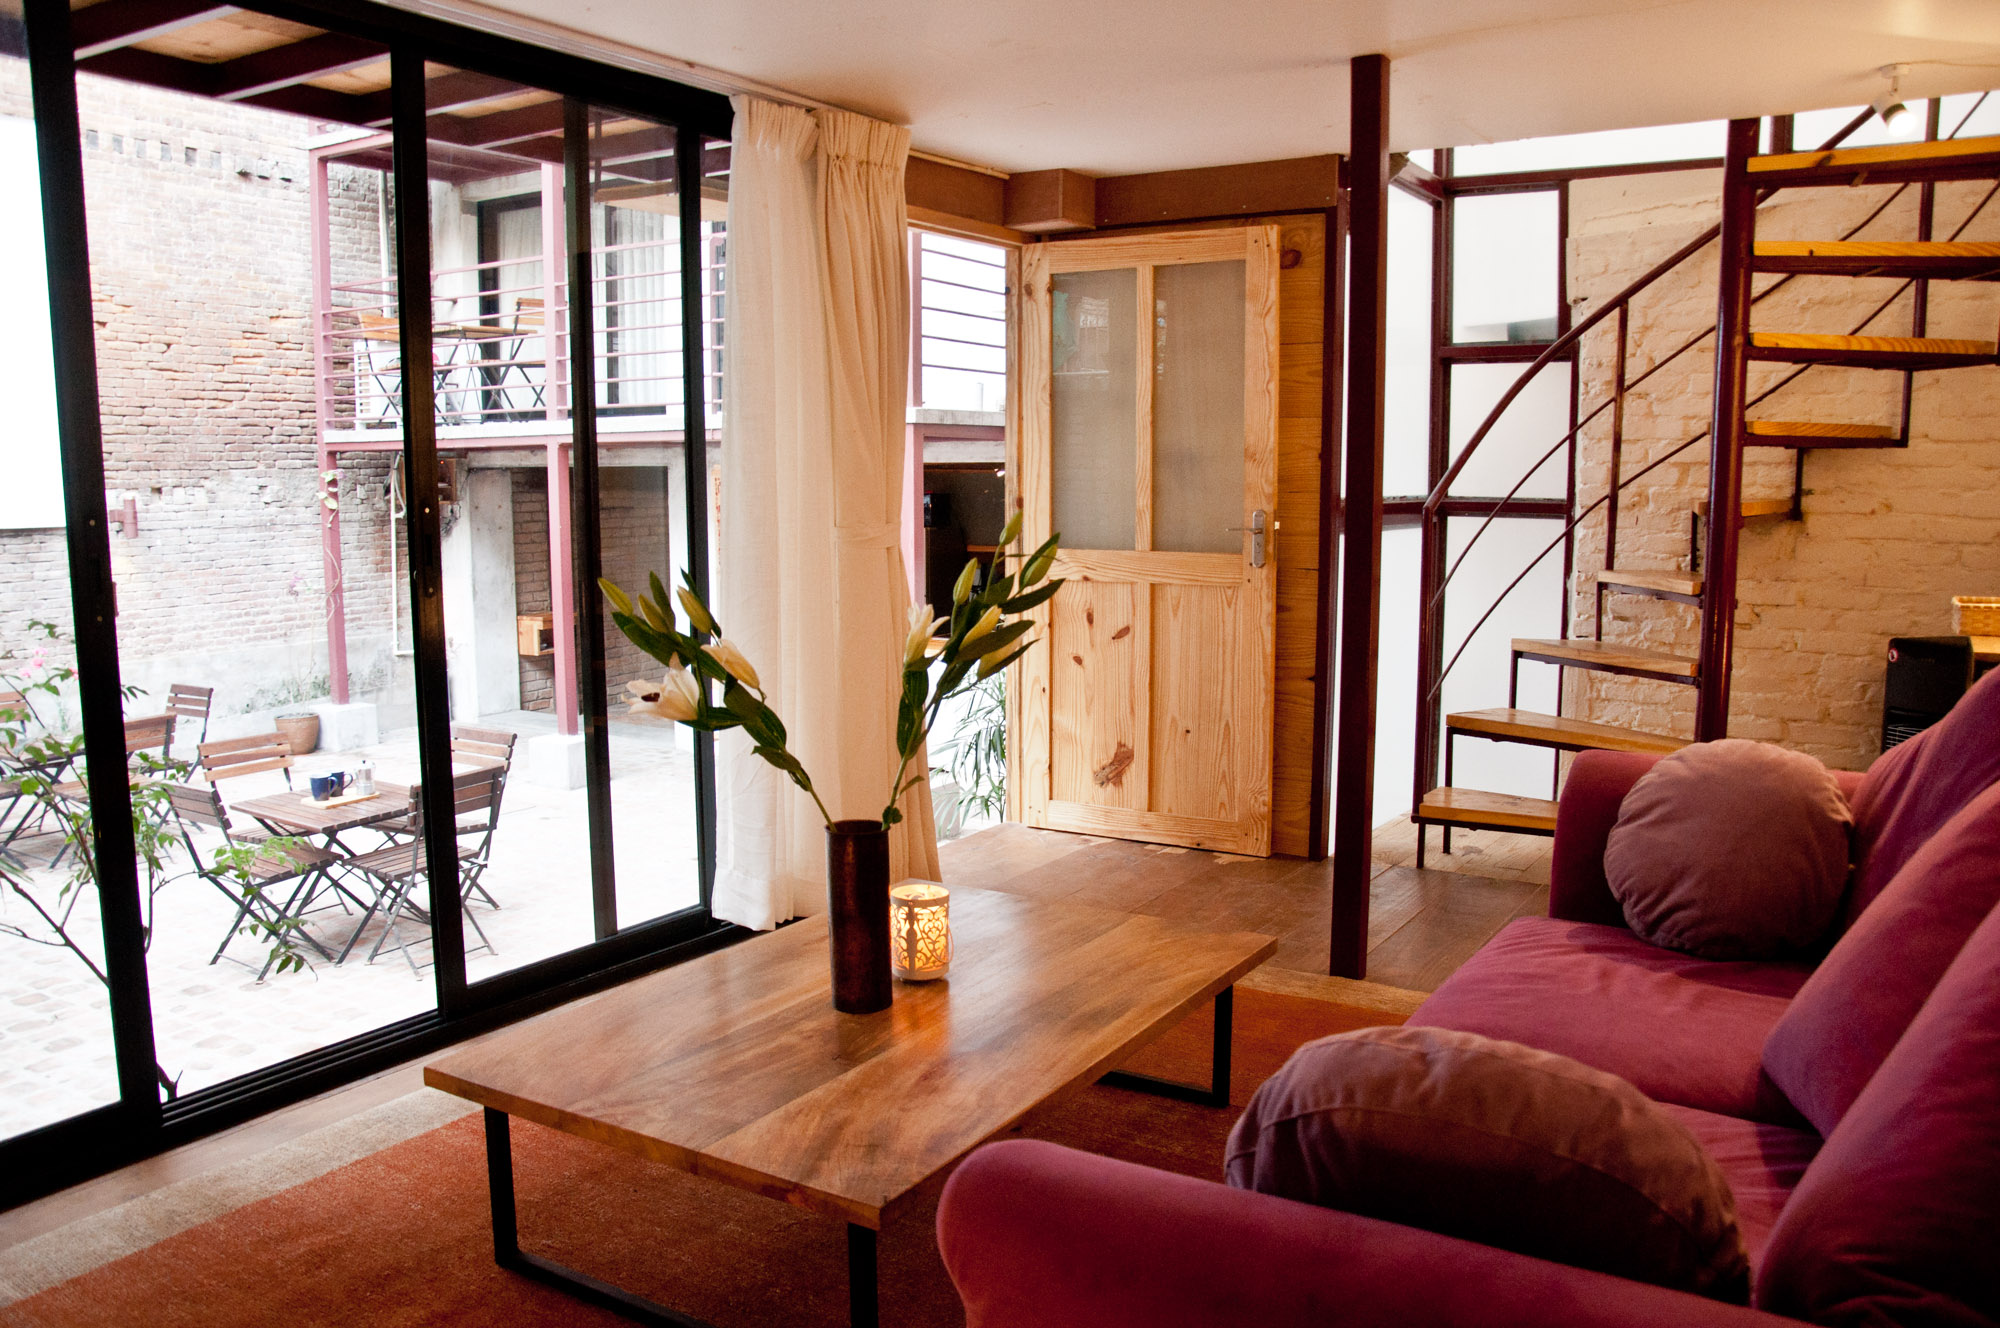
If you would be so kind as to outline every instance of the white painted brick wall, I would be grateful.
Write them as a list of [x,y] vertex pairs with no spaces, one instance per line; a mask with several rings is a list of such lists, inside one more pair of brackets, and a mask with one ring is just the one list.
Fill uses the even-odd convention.
[[[1817,451],[1806,459],[1803,522],[1763,519],[1746,523],[1741,540],[1731,734],[1785,743],[1844,768],[1862,768],[1878,753],[1885,642],[1892,636],[1948,633],[1952,594],[2000,594],[2000,367],[1917,374],[1908,449]],[[1576,182],[1570,203],[1569,296],[1580,317],[1718,218],[1720,172],[1689,172]],[[1624,568],[1686,569],[1690,513],[1708,485],[1705,439],[1623,491],[1617,561]],[[1622,470],[1628,476],[1709,425],[1714,361],[1712,336],[1628,396]],[[1718,262],[1714,245],[1634,302],[1627,377],[1636,376],[1715,321]],[[1897,425],[1901,375],[1818,367],[1750,412],[1752,417]],[[1755,307],[1757,330],[1846,333],[1898,287],[1894,281],[1801,277]],[[1687,734],[1692,724],[1693,689],[1578,672],[1568,684],[1572,713],[1629,726]],[[1891,196],[1892,186],[1780,194],[1759,213],[1762,238],[1836,238]],[[1696,611],[1689,607],[1626,596],[1606,596],[1605,638],[1693,656],[1699,647]],[[1995,339],[2000,287],[1933,284],[1929,335]],[[1572,635],[1592,632],[1591,573],[1605,565],[1602,511],[1580,528]],[[1584,411],[1611,395],[1615,348],[1610,321],[1584,341],[1580,378]],[[1606,492],[1610,432],[1608,411],[1583,434],[1578,488],[1585,505]],[[1746,497],[1790,495],[1791,453],[1759,448],[1745,466]],[[1986,192],[1985,184],[1953,184],[1938,188],[1936,238],[1948,238]],[[1911,187],[1856,238],[1907,239],[1915,236],[1916,190]],[[1881,335],[1909,335],[1911,296],[1905,292],[1865,330]],[[2000,240],[2000,206],[1990,202],[1960,238]],[[1752,398],[1795,367],[1752,366]]]

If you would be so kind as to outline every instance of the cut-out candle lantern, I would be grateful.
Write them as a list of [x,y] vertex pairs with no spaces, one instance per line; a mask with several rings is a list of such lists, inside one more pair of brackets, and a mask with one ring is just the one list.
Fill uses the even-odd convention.
[[890,891],[892,971],[895,977],[908,981],[924,981],[946,976],[952,955],[948,891],[940,885],[924,882],[905,882]]

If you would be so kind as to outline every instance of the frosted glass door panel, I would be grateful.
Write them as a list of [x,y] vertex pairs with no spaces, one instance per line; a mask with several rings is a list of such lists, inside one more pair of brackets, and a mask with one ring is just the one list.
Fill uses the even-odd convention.
[[1245,264],[1234,261],[1160,266],[1155,270],[1153,516],[1152,549],[1168,551],[1234,553],[1242,550],[1244,441]]
[[1053,523],[1067,549],[1131,550],[1135,548],[1137,463],[1137,272],[1134,268],[1055,274],[1052,281],[1051,412]]
[[[1500,416],[1452,487],[1453,496],[1505,496],[1533,467],[1532,474],[1517,496],[1535,498],[1564,497],[1567,487],[1568,447],[1559,445],[1569,431],[1570,367],[1559,363],[1544,367]],[[1491,410],[1527,367],[1516,364],[1454,365],[1451,371],[1450,445],[1454,461]]]
[[1556,335],[1558,288],[1558,195],[1552,191],[1465,197],[1454,202],[1453,245],[1452,335],[1455,342],[1517,342],[1553,340]]

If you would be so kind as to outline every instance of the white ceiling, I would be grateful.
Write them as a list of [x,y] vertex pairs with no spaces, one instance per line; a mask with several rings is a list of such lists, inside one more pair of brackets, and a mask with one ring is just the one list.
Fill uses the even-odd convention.
[[[1885,90],[1878,66],[1906,62],[1905,95],[1920,96],[2000,87],[2000,4],[1993,0],[1380,0],[1370,3],[1312,0],[815,0],[487,0],[488,7],[911,126],[917,148],[1010,171],[1060,166],[1109,175],[1346,151],[1347,59],[1375,51],[1391,57],[1392,147],[1408,149],[1861,104]],[[474,10],[469,0],[400,0],[413,8]]]

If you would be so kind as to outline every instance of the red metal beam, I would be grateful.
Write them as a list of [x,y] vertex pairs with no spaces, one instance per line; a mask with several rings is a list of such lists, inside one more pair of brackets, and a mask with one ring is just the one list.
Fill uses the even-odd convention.
[[86,59],[238,12],[235,6],[215,4],[213,0],[104,0],[75,12],[70,26],[75,58]]
[[1365,976],[1372,853],[1373,767],[1379,629],[1389,201],[1389,60],[1373,53],[1350,60],[1350,80],[1348,387],[1342,559],[1340,571],[1341,611],[1333,813],[1333,874],[1329,972],[1356,979]]

